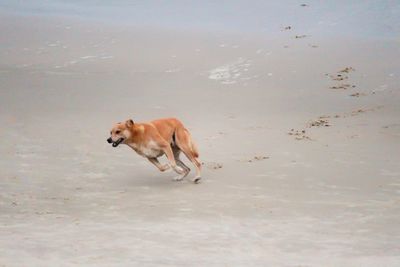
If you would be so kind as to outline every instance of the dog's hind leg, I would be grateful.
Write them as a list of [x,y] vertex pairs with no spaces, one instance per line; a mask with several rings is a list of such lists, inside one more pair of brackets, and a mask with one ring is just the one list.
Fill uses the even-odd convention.
[[198,159],[198,152],[191,139],[191,137],[187,130],[184,128],[178,128],[175,133],[176,137],[176,144],[179,148],[185,155],[194,165],[196,169],[196,175],[194,179],[192,180],[194,183],[198,183],[200,181],[201,177],[201,164]]
[[172,148],[175,160],[177,165],[183,169],[184,171],[184,173],[183,174],[178,176],[174,178],[175,181],[179,181],[183,179],[189,174],[190,170],[190,168],[181,161],[179,157],[181,151],[180,150],[177,146],[173,146]]

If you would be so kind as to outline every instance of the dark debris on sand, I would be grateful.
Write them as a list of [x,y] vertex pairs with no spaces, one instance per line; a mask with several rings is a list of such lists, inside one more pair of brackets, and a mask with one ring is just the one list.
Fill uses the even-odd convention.
[[203,161],[202,165],[204,165],[209,169],[218,170],[216,169],[220,169],[224,166],[220,163],[214,162],[210,162],[204,163]]
[[306,131],[304,130],[299,130],[291,129],[288,133],[288,135],[294,136],[295,138],[295,140],[311,140],[311,138],[310,137],[306,135]]
[[339,71],[339,73],[347,73],[355,71],[356,70],[352,67],[347,67]]
[[268,156],[254,156],[253,158],[248,160],[248,162],[259,161],[266,159],[270,159],[269,158]]
[[350,88],[354,88],[356,87],[355,85],[347,84],[340,84],[338,85],[329,87],[331,88],[329,89],[342,90],[346,90]]
[[332,126],[330,125],[328,120],[324,117],[321,117],[316,120],[314,120],[310,122],[309,123],[307,127],[309,128],[314,127],[328,127]]
[[367,108],[361,108],[354,110],[350,113],[344,114],[342,117],[356,116],[360,114],[372,111],[375,111],[380,109],[384,107],[385,106],[375,106],[377,107]]
[[348,96],[355,97],[365,96],[367,94],[357,92],[352,94],[351,94]]
[[[335,74],[325,74],[331,78],[331,80],[339,82],[350,79],[349,78],[349,73],[354,71],[356,70],[352,67],[345,67],[345,68],[340,70]],[[352,84],[344,83],[340,83],[342,84],[337,84],[333,86],[330,86],[330,89],[339,90],[346,90],[350,88],[355,88],[356,86]]]
[[[314,120],[311,121],[307,123],[306,128],[319,127],[330,127],[331,125],[328,119],[330,116],[323,115],[325,116],[320,116],[318,119]],[[312,140],[306,133],[306,129],[300,130],[291,129],[288,133],[288,135],[293,136],[294,136],[295,140]],[[336,115],[335,118],[337,118]]]
[[347,80],[349,77],[345,75],[339,74],[335,74],[337,75],[330,75],[331,79],[336,81],[340,81]]

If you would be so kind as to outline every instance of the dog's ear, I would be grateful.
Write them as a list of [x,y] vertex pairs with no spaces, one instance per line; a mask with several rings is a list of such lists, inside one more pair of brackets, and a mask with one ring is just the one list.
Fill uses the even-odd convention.
[[130,128],[131,127],[135,124],[134,123],[132,119],[128,119],[125,123],[126,127]]

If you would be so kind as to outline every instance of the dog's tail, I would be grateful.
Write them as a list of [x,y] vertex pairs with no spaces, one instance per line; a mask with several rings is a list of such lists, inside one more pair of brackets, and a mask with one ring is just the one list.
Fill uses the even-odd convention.
[[199,152],[197,146],[193,140],[191,135],[190,133],[183,125],[180,121],[176,120],[177,122],[177,126],[173,134],[173,142],[177,144],[180,148],[182,151],[182,146],[186,147],[186,150],[190,150],[191,153],[194,158],[198,158],[199,156]]
[[192,138],[191,134],[190,133],[186,128],[182,127],[183,133],[185,135],[185,139],[187,139],[187,143],[194,157],[197,158],[199,157],[199,154],[198,149],[195,143]]
[[197,146],[193,140],[189,132],[186,129],[186,132],[189,138],[190,143],[190,147],[193,153],[193,156],[196,158],[200,157],[199,156],[199,154]]
[[182,126],[176,129],[173,135],[173,142],[177,144],[179,146],[181,146],[186,143],[187,145],[187,149],[189,149],[195,159],[199,157],[199,152],[197,147],[192,138],[190,133],[187,129]]

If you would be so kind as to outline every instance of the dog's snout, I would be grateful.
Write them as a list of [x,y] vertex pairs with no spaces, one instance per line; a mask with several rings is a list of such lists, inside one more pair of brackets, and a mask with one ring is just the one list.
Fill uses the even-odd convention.
[[109,143],[112,143],[112,141],[111,137],[107,139],[108,144]]

